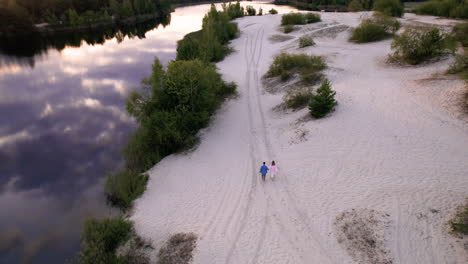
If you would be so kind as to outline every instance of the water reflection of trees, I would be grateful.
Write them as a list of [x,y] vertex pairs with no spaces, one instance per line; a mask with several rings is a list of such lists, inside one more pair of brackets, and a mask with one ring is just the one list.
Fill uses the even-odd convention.
[[48,50],[53,49],[60,51],[67,47],[80,47],[84,42],[90,45],[103,44],[108,40],[115,38],[119,44],[127,37],[130,39],[136,38],[145,38],[146,33],[160,25],[167,26],[170,22],[170,16],[150,20],[132,25],[118,25],[111,27],[90,29],[85,31],[75,32],[45,33],[34,33],[27,35],[5,38],[0,38],[0,53],[7,56],[0,56],[0,66],[10,65],[14,64],[22,66],[27,65],[34,67],[36,58],[46,54]]

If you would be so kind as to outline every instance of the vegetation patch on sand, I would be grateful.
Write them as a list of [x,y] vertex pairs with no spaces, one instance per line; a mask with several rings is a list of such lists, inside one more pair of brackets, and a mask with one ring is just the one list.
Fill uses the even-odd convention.
[[196,245],[197,236],[192,233],[179,233],[172,236],[160,250],[158,254],[158,259],[157,264],[188,264],[192,260],[193,256],[193,250],[195,249]]
[[368,263],[389,264],[393,263],[388,251],[385,247],[385,230],[389,224],[388,215],[373,210],[365,209],[353,209],[339,214],[336,218],[334,224],[336,227],[337,237],[338,243],[342,245],[353,259],[355,261],[359,263]]
[[303,36],[299,38],[299,48],[302,48],[315,45],[316,44],[312,38],[313,37],[307,36]]
[[321,18],[319,14],[311,13],[291,13],[287,14],[283,14],[281,21],[281,25],[285,26],[286,25],[303,25],[311,23],[313,23],[321,21]]
[[273,62],[265,76],[268,77],[280,77],[282,81],[286,81],[294,75],[299,74],[302,81],[308,82],[320,80],[320,78],[313,78],[319,75],[321,76],[320,70],[321,71],[327,67],[323,58],[319,56],[308,55],[304,54],[294,54],[282,53],[275,57]]
[[402,16],[404,12],[404,7],[401,1],[399,0],[378,0],[374,3],[373,10],[377,11],[389,16],[398,17],[402,17]]
[[455,43],[449,34],[443,33],[437,28],[433,27],[419,26],[408,26],[402,34],[396,36],[391,45],[392,50],[395,52],[389,56],[389,61],[394,62],[405,63],[413,65],[419,64],[434,58],[437,58],[454,52],[455,48]]
[[466,202],[457,209],[457,212],[453,218],[449,222],[449,224],[453,233],[458,234],[464,236],[468,235],[468,198]]
[[468,19],[468,5],[466,0],[430,0],[418,6],[415,10],[417,14],[431,15],[452,18],[457,18]]
[[[115,218],[93,219],[87,220],[84,225],[84,229],[82,237],[81,250],[77,263],[82,264],[109,263],[139,263],[143,264],[150,262],[146,250],[152,248],[151,244],[143,240],[137,236],[134,230],[132,222],[126,220],[121,217]],[[124,246],[125,243],[127,248],[122,250],[121,254],[116,254],[117,248]]]
[[312,116],[316,118],[320,118],[324,117],[334,109],[337,104],[337,102],[334,97],[335,97],[336,93],[331,87],[329,80],[325,79],[317,90],[316,93],[311,96],[309,104],[309,109]]
[[364,19],[357,28],[354,29],[351,35],[350,40],[357,43],[364,43],[382,40],[390,37],[394,35],[396,31],[400,28],[401,24],[395,19],[391,17],[387,16],[383,14],[375,14],[372,18]]

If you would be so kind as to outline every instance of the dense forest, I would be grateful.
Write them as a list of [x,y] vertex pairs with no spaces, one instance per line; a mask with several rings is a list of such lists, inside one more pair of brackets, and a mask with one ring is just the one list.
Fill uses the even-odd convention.
[[34,29],[34,24],[46,23],[57,26],[66,27],[72,27],[96,25],[122,21],[130,17],[149,14],[156,16],[166,16],[171,10],[171,4],[176,3],[185,3],[198,2],[191,0],[39,0],[0,0],[0,34],[7,32],[13,33],[30,31]]

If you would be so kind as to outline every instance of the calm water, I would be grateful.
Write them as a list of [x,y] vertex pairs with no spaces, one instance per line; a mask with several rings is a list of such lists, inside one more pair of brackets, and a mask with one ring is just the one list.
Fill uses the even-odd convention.
[[[30,37],[26,39],[0,42],[0,263],[63,263],[75,255],[79,247],[79,236],[84,218],[111,214],[111,209],[106,207],[102,191],[102,183],[106,172],[113,170],[121,163],[120,150],[136,125],[125,113],[124,102],[127,94],[130,90],[138,88],[141,79],[149,75],[154,57],[158,57],[164,64],[175,58],[176,41],[188,33],[200,29],[203,15],[208,11],[210,5],[198,5],[176,9],[167,20],[153,21],[133,27],[82,34],[72,34],[46,38]],[[261,7],[266,12],[272,5],[259,2],[244,2],[241,4]],[[289,12],[292,8],[281,6],[274,6],[280,13]]]

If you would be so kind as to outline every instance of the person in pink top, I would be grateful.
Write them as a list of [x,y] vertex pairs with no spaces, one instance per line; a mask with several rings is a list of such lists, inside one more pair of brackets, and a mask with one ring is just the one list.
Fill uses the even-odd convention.
[[275,161],[272,161],[270,168],[270,176],[272,180],[273,180],[276,175],[276,174],[278,171],[278,169],[275,163]]

